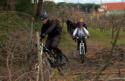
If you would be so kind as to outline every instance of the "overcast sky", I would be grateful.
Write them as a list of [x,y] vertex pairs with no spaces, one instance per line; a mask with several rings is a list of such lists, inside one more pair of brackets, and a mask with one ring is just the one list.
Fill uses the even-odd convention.
[[101,3],[114,2],[123,2],[121,1],[125,2],[125,0],[54,0],[52,1],[58,2],[62,2],[75,3],[79,3],[77,2],[82,3],[100,3],[103,2]]

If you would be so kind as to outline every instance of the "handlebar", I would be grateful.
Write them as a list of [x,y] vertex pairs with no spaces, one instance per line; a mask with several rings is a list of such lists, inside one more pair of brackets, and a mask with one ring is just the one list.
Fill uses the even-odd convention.
[[77,37],[79,36],[77,36],[74,38],[79,39],[84,39],[85,38],[86,40],[87,36]]

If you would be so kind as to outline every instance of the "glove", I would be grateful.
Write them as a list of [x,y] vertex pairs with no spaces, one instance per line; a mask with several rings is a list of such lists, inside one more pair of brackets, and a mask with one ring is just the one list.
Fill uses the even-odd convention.
[[40,38],[40,42],[42,42],[42,38]]
[[73,37],[73,41],[74,40],[77,38]]
[[87,36],[87,38],[90,38],[90,36]]
[[73,37],[73,39],[76,43],[76,37]]
[[45,38],[45,34],[44,33],[40,35],[42,39]]

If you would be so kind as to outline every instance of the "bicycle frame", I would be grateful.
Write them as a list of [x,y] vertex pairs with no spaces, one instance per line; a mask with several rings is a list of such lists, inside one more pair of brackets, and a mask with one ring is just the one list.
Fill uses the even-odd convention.
[[82,55],[82,54],[85,55],[85,47],[83,41],[80,42],[79,50],[79,54]]
[[77,37],[77,40],[80,40],[79,50],[79,54],[81,59],[82,64],[84,62],[85,52],[86,54],[85,49],[85,45],[83,41],[84,38],[85,40],[85,37],[83,36],[79,37]]

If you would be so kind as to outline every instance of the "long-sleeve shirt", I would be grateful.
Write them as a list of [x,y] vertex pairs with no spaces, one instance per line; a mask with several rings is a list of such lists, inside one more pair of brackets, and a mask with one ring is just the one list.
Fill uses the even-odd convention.
[[78,22],[77,25],[77,27],[80,27],[80,25],[86,28],[87,30],[87,25],[83,22]]
[[89,36],[89,33],[87,29],[83,27],[84,28],[76,28],[73,33],[74,38],[76,36]]
[[48,20],[46,24],[43,24],[41,31],[41,35],[44,34],[48,34],[48,37],[54,37],[61,34],[59,33],[61,32],[57,26],[56,22],[53,20]]

